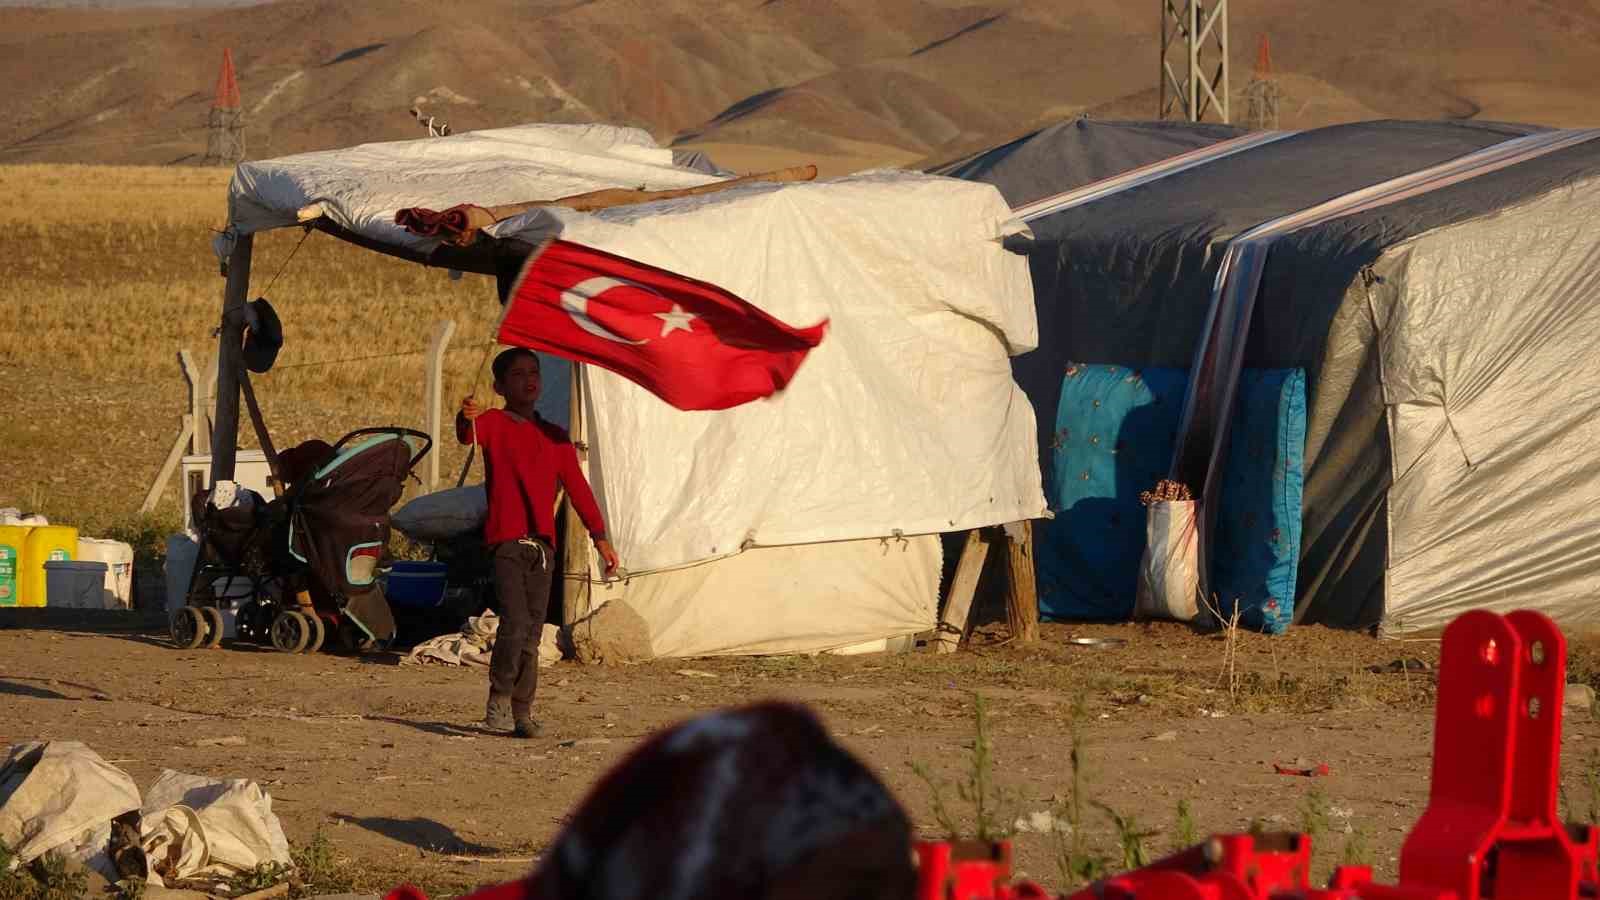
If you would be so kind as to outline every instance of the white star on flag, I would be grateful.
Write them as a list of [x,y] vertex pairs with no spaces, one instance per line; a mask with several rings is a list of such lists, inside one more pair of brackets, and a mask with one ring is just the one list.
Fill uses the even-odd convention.
[[674,303],[671,311],[652,314],[663,321],[660,337],[665,337],[673,331],[680,330],[688,332],[692,331],[690,323],[698,317],[694,314],[685,312],[679,304]]

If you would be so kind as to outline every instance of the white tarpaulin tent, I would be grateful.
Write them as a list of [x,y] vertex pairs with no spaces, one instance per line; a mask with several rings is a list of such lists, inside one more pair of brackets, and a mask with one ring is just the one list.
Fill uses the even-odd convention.
[[[1038,517],[1044,512],[1031,405],[1012,381],[1009,357],[1035,346],[1035,318],[1026,261],[1001,246],[1014,223],[998,191],[987,185],[903,172],[878,172],[818,183],[745,185],[709,195],[583,213],[545,207],[486,228],[492,237],[533,242],[552,234],[720,285],[794,326],[830,319],[829,333],[782,395],[722,412],[680,412],[612,373],[586,367],[581,379],[590,475],[630,581],[595,588],[595,602],[623,599],[645,619],[656,656],[819,651],[909,634],[933,627],[941,565],[938,533]],[[364,238],[425,253],[435,244],[392,225],[397,208],[548,200],[605,187],[676,188],[710,183],[715,177],[671,165],[671,153],[638,131],[605,127],[528,126],[435,139],[364,147],[241,164],[230,192],[236,233],[295,223],[297,212],[315,203],[324,217]]]

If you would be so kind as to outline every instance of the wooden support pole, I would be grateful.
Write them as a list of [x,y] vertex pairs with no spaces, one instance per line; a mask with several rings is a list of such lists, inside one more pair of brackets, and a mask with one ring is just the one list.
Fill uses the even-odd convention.
[[[139,510],[141,514],[147,514],[154,510],[162,495],[166,484],[172,477],[196,433],[194,424],[195,420],[192,414],[185,414],[182,418],[180,433],[151,486]],[[180,489],[179,503],[181,509],[188,499],[183,496],[184,491]]]
[[971,608],[989,550],[989,543],[978,528],[969,531],[947,594],[939,628],[934,637],[934,650],[939,653],[948,653],[956,651],[968,630]]
[[237,236],[228,260],[219,342],[216,412],[212,441],[211,481],[232,480],[235,474],[240,394],[239,386],[246,301],[249,285],[253,236],[246,234]]
[[[590,568],[590,543],[586,529],[571,502],[569,492],[562,536],[562,545],[564,561],[563,584],[563,610],[562,625],[569,628],[575,623],[587,617],[591,613]],[[569,429],[570,436],[578,451],[580,463],[587,459],[585,425],[583,414],[583,395],[580,384],[583,372],[582,364],[573,363],[571,367]]]
[[453,320],[443,320],[434,324],[425,361],[424,406],[424,420],[428,434],[433,443],[433,449],[428,458],[428,474],[425,482],[427,490],[431,492],[438,489],[442,454],[443,404],[443,365],[445,354],[456,327]]
[[1016,643],[1029,644],[1038,642],[1038,624],[1039,616],[1031,521],[1026,520],[1005,526],[1008,562],[1007,616],[1013,639]]

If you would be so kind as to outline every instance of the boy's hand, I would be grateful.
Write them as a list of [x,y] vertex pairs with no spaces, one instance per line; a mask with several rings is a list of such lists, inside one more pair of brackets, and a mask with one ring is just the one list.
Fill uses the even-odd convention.
[[461,415],[469,421],[476,419],[485,411],[483,407],[479,406],[473,396],[468,396],[462,399],[460,410]]
[[619,558],[611,543],[607,539],[601,538],[594,542],[597,550],[605,564],[602,577],[609,577],[619,568]]

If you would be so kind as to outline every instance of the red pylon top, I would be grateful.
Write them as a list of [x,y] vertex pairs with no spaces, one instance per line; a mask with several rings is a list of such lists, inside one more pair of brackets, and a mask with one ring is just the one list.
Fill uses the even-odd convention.
[[229,110],[239,109],[242,105],[231,54],[231,48],[225,48],[223,60],[216,87],[214,107]]
[[1258,78],[1265,79],[1272,75],[1272,64],[1269,37],[1263,33],[1259,40],[1255,74]]

